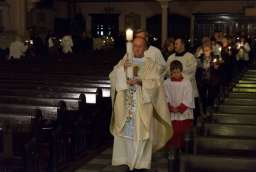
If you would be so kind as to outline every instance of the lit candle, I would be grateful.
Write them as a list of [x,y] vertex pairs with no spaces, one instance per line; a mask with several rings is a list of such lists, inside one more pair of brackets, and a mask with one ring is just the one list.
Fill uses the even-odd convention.
[[229,52],[231,50],[231,46],[229,46],[228,48]]
[[[129,28],[126,31],[126,40],[127,40],[126,44],[126,48],[127,58],[130,63],[132,63],[133,55],[132,45],[133,35],[133,30]],[[131,79],[132,77],[133,79],[133,67],[131,66],[130,65],[127,69],[127,77]]]
[[217,61],[216,57],[215,59],[214,57],[213,62],[216,63]]
[[133,39],[133,30],[129,28],[126,30],[126,40],[128,41],[132,41]]

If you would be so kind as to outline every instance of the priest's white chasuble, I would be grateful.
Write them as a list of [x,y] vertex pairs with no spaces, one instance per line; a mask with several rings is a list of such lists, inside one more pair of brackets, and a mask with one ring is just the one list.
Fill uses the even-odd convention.
[[119,62],[110,75],[112,89],[113,111],[110,129],[111,132],[114,136],[114,140],[112,164],[115,165],[129,165],[130,170],[137,169],[151,169],[151,159],[153,151],[157,150],[164,146],[165,144],[172,135],[172,130],[170,117],[165,98],[161,77],[160,66],[149,58],[145,57],[143,58],[133,58],[133,66],[135,74],[135,77],[142,80],[142,85],[127,85],[126,83],[124,71],[123,67],[124,59]]

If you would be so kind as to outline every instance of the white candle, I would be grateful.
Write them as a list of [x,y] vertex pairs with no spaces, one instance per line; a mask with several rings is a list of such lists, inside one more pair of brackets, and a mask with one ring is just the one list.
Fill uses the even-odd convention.
[[133,39],[133,30],[129,28],[126,30],[126,40],[128,41],[132,41]]

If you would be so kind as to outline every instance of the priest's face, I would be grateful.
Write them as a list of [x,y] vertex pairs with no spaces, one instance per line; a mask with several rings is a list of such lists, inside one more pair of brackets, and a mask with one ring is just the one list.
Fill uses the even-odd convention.
[[142,58],[144,56],[144,52],[146,47],[146,43],[144,39],[142,38],[138,38],[140,37],[136,38],[135,38],[133,42],[133,52],[135,57],[138,58]]

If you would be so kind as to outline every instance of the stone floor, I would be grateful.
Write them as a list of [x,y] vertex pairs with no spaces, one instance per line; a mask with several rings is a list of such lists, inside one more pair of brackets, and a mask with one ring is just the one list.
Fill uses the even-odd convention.
[[[76,172],[114,172],[114,167],[111,166],[112,150],[112,148],[109,148],[107,149],[93,159],[88,162],[78,169]],[[157,172],[168,172],[167,168],[168,164],[166,156],[164,151],[159,151],[153,155],[152,162],[152,171]]]

